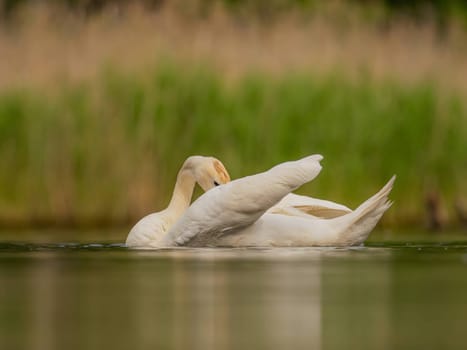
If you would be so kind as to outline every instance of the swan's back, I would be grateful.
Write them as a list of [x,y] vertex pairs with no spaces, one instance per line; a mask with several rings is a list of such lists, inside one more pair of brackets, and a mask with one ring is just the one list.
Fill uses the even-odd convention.
[[199,241],[199,245],[209,245],[215,238],[252,224],[271,207],[289,193],[305,183],[311,181],[319,174],[321,167],[319,163],[322,159],[322,155],[314,155],[298,160],[280,164],[263,173],[238,179],[208,191],[194,202],[170,230],[161,243],[165,246],[183,245],[192,240]]

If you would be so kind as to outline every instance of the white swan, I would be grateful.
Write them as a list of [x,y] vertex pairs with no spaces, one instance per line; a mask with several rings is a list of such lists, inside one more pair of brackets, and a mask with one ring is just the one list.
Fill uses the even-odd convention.
[[177,179],[171,200],[168,207],[164,210],[159,212],[150,214],[141,219],[131,230],[126,241],[126,245],[130,247],[147,247],[151,242],[160,240],[184,212],[190,203],[196,182],[206,191],[216,186],[227,183],[230,179],[229,175],[222,163],[213,157],[191,156],[184,163],[177,176]]
[[150,247],[193,246],[231,246],[235,247],[254,246],[258,247],[277,246],[344,246],[361,244],[368,236],[383,214],[392,205],[387,199],[394,182],[395,176],[376,194],[353,211],[342,205],[327,201],[291,194],[290,192],[317,176],[321,169],[319,162],[323,156],[315,155],[293,162],[282,163],[266,172],[232,181],[206,193],[193,203],[162,239],[158,241],[151,241]]

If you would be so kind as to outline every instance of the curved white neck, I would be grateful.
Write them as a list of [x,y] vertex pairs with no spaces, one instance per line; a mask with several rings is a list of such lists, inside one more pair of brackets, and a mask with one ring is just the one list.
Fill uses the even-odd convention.
[[190,204],[195,185],[195,180],[192,174],[192,172],[184,168],[182,168],[177,175],[177,179],[171,200],[169,204],[168,208],[173,216],[177,217],[181,215],[187,209]]

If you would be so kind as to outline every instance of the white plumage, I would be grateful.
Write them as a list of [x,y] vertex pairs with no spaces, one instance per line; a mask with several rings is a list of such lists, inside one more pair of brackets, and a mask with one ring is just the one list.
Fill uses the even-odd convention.
[[[288,214],[267,212],[251,225],[227,234],[220,235],[202,245],[243,247],[248,246],[262,247],[279,246],[345,246],[360,245],[365,241],[384,213],[393,204],[387,199],[395,179],[394,175],[385,186],[376,194],[360,205],[357,209],[333,218],[322,218],[301,212],[293,207],[286,208],[289,212]],[[194,240],[185,245],[199,246],[198,241]],[[331,208],[340,206],[334,202]],[[314,201],[310,197],[310,202]]]
[[[388,196],[395,180],[395,176],[376,194],[364,202],[353,211],[347,207],[333,202],[289,193],[313,179],[320,173],[322,155],[313,155],[302,159],[280,164],[265,172],[228,182],[230,177],[220,161],[213,172],[207,157],[191,157],[186,161],[179,174],[171,203],[166,210],[145,217],[131,230],[126,244],[133,247],[156,248],[181,246],[202,247],[217,247],[221,246],[240,247],[300,246],[345,246],[362,244],[385,212],[391,205]],[[207,191],[188,207],[196,180]],[[178,205],[174,205],[174,198],[180,197],[180,193],[184,194]],[[178,191],[180,182],[184,183],[185,191]],[[224,185],[213,188],[212,182]],[[219,173],[224,175],[219,180]]]

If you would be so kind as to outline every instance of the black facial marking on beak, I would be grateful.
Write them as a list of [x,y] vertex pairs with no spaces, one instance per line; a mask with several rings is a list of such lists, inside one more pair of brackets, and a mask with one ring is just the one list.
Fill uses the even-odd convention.
[[217,186],[219,186],[219,183],[216,181],[214,181],[214,185]]

